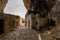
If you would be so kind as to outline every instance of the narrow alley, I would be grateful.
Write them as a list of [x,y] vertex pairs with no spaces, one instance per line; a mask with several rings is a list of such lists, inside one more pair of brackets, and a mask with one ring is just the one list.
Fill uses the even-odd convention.
[[27,28],[20,26],[22,27],[18,28],[12,32],[9,33],[4,35],[5,36],[0,37],[0,40],[39,40],[39,38],[36,31],[32,29],[25,29]]
[[[0,0],[0,40],[60,40],[60,0]],[[7,8],[6,6],[7,4]]]

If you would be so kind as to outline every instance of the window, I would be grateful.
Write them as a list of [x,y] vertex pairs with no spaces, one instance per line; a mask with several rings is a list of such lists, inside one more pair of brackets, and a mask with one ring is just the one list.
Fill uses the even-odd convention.
[[36,25],[38,25],[38,22],[36,20]]
[[30,20],[28,20],[28,24],[30,28]]

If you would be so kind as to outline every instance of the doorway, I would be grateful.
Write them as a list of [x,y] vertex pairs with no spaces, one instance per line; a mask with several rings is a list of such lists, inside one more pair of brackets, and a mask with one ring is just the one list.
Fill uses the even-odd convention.
[[3,30],[4,24],[4,19],[0,19],[0,34],[1,36],[4,32]]

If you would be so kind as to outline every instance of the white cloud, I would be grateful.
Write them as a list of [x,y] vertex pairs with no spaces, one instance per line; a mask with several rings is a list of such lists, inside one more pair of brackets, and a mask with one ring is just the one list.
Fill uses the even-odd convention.
[[4,10],[5,13],[17,15],[22,16],[20,17],[24,18],[27,10],[26,11],[25,7],[23,3],[23,0],[8,0],[8,2],[5,9]]

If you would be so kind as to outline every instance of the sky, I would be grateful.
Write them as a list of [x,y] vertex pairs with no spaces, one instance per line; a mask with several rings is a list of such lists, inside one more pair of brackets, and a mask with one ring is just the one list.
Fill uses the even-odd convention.
[[25,15],[27,11],[24,5],[23,0],[8,0],[8,2],[4,10],[4,13],[8,14],[19,15],[20,17],[25,18]]

